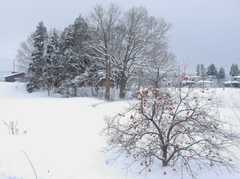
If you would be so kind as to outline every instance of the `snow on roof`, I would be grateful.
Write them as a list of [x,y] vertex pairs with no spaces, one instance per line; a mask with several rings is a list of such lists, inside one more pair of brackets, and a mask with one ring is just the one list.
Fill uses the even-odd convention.
[[15,73],[10,75],[4,76],[2,77],[4,78],[17,75],[20,74],[26,74],[23,72],[18,72],[20,73]]
[[239,84],[240,82],[238,81],[225,81],[227,82],[223,82],[223,84]]
[[201,76],[189,76],[188,78],[190,79],[201,78]]
[[231,78],[240,78],[240,76],[234,76]]
[[203,83],[209,83],[210,84],[215,82],[211,81],[207,81],[203,80],[205,81],[199,81],[197,82],[198,84]]
[[182,83],[187,83],[192,84],[197,82],[194,81],[182,81]]

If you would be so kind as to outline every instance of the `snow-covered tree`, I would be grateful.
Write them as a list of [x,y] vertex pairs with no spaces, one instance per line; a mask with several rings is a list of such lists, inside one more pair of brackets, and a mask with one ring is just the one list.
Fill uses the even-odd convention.
[[[65,72],[63,76],[64,81],[64,85],[63,85],[66,89],[64,90],[68,92],[66,93],[70,93],[69,90],[70,86],[74,91],[74,95],[76,95],[76,89],[78,85],[77,84],[75,80],[75,76],[76,77],[81,74],[80,73],[79,60],[77,54],[70,48],[64,52],[63,59],[63,64],[62,64],[64,68],[64,72]],[[67,94],[68,98],[69,97],[68,95],[70,94]]]
[[235,76],[235,65],[233,63],[230,69],[230,72],[229,73],[232,77]]
[[[151,53],[159,54],[164,49],[166,52],[166,46],[167,40],[166,33],[171,29],[172,25],[163,20],[148,15],[147,9],[142,7],[133,7],[121,16],[121,12],[118,6],[110,4],[109,8],[104,9],[102,6],[96,6],[88,19],[90,24],[95,27],[92,32],[91,37],[94,41],[89,45],[93,48],[100,54],[102,59],[105,59],[101,63],[105,65],[106,87],[106,99],[109,99],[110,83],[110,79],[120,86],[120,98],[124,98],[125,96],[127,86],[129,85],[134,77],[134,72],[140,70],[144,69],[144,67],[140,67],[140,64],[144,65],[146,70],[147,61],[151,61]],[[161,58],[162,62],[163,58]]]
[[232,65],[229,73],[232,77],[235,76],[239,75],[240,71],[239,72],[238,65],[236,64],[234,65],[233,63]]
[[198,63],[196,67],[197,76],[200,76],[200,65]]
[[201,64],[200,67],[200,72],[201,76],[205,76],[206,74],[206,70],[203,64]]
[[[168,49],[166,37],[167,32],[171,29],[172,25],[168,23],[163,19],[153,17],[148,15],[147,9],[143,7],[133,7],[125,13],[122,18],[120,23],[116,27],[116,37],[114,40],[117,47],[114,53],[113,63],[114,69],[118,71],[120,82],[120,98],[125,98],[126,88],[133,78],[135,70],[142,70],[152,72],[164,73],[170,69],[172,70],[175,68],[171,68],[175,62],[173,54],[169,56],[167,50]],[[157,70],[156,67],[160,67]]]
[[226,79],[225,70],[222,66],[219,70],[219,71],[218,75],[219,79]]
[[66,31],[64,39],[63,50],[66,51],[68,49],[72,49],[73,51],[74,47],[74,39],[73,34],[74,36],[74,30],[72,25],[70,24],[66,29]]
[[58,32],[54,29],[52,34],[49,39],[49,41],[47,45],[47,48],[45,58],[46,64],[44,68],[43,78],[44,80],[45,86],[47,89],[49,94],[49,90],[53,87],[54,87],[58,88],[63,80],[64,80],[64,77],[65,71],[62,64],[63,62],[63,53],[60,48]]
[[79,15],[79,16],[74,22],[72,26],[73,28],[73,35],[74,51],[78,56],[80,64],[79,62],[80,68],[81,73],[84,73],[87,67],[88,68],[89,68],[91,64],[91,58],[88,56],[96,56],[92,49],[84,43],[90,39],[90,37],[87,32],[88,30],[88,25],[81,15]]
[[118,6],[114,4],[110,4],[108,8],[104,8],[100,5],[95,6],[93,11],[90,14],[87,20],[90,25],[91,29],[89,29],[88,34],[90,38],[88,42],[87,41],[88,46],[98,53],[98,58],[94,57],[92,57],[99,60],[99,66],[101,66],[105,69],[104,77],[105,75],[105,98],[106,100],[110,100],[110,85],[112,73],[112,64],[113,54],[117,49],[116,50],[116,45],[114,44],[116,36],[116,25],[119,21],[119,16],[121,15],[121,11],[119,7]]
[[238,64],[235,64],[235,75],[233,76],[237,76],[240,75],[240,70],[239,72]]
[[212,76],[213,75],[217,77],[218,76],[218,72],[216,66],[213,64],[209,65],[207,68],[206,75]]
[[32,77],[30,81],[27,86],[27,87],[28,92],[32,92],[35,89],[40,89],[42,86],[42,81],[43,69],[45,65],[44,55],[45,51],[46,42],[47,38],[47,30],[43,23],[44,22],[40,22],[38,26],[37,25],[37,29],[34,34],[34,38],[33,47],[34,47],[33,51],[31,55],[32,59],[32,63],[29,64],[29,71],[32,75]]

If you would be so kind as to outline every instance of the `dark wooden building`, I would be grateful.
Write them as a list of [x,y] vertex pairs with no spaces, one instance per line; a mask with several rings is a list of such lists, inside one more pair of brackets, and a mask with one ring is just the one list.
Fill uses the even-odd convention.
[[27,78],[25,77],[25,73],[21,72],[20,73],[16,72],[12,72],[12,74],[10,75],[4,76],[6,82],[12,82],[19,81],[26,82]]

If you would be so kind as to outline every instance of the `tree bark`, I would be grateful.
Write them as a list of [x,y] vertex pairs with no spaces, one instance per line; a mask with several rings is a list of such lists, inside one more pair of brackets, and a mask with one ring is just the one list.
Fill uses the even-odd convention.
[[126,90],[127,80],[125,77],[121,79],[120,92],[119,96],[122,100],[126,95]]
[[106,100],[110,100],[110,72],[109,61],[107,56],[105,56],[106,62],[106,72],[105,87],[106,87],[105,92],[105,98]]
[[163,152],[162,156],[164,160],[162,161],[162,165],[165,166],[169,165],[168,164],[167,159],[167,146],[164,146],[163,151]]

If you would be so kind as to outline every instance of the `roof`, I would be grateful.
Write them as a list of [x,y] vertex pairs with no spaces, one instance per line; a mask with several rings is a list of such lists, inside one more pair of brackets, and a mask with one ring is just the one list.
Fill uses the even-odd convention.
[[191,84],[197,83],[194,81],[182,81],[182,83]]
[[200,84],[207,83],[205,84],[209,83],[210,84],[215,82],[211,81],[207,81],[203,80],[205,81],[198,81],[197,84]]
[[18,72],[20,73],[15,73],[10,75],[4,76],[2,77],[5,78],[17,75],[22,74],[26,74],[23,72]]
[[231,78],[240,78],[240,76],[234,76]]
[[197,79],[202,77],[200,76],[190,76],[187,78],[192,79]]
[[239,84],[240,82],[240,81],[225,81],[227,82],[223,82],[223,84]]

